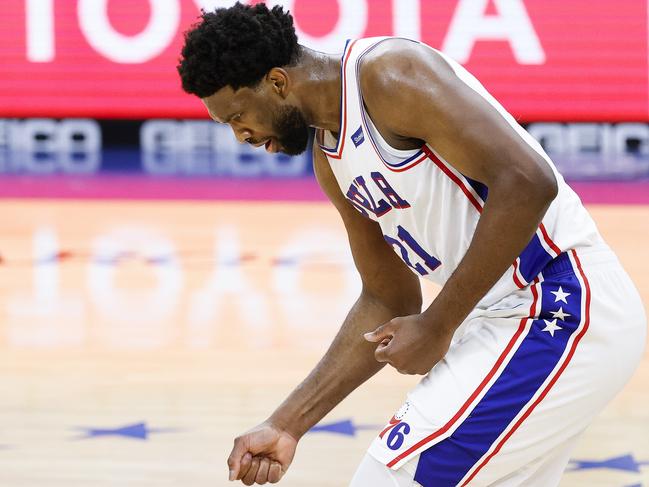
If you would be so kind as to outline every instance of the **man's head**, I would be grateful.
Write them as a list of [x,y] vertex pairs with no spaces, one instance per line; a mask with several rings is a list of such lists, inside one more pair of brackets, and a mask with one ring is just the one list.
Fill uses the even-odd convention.
[[291,15],[278,6],[268,9],[263,3],[251,6],[238,3],[232,7],[203,13],[200,21],[187,32],[178,71],[181,77],[184,90],[201,98],[213,119],[230,124],[238,140],[256,145],[266,144],[267,150],[284,152],[293,155],[303,152],[307,146],[308,136],[308,125],[291,92],[292,81],[285,68],[295,66],[300,59],[301,49],[298,43]]

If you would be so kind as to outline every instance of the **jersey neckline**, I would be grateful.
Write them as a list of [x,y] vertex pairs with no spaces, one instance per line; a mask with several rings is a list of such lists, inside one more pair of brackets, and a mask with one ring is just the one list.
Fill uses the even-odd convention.
[[[347,116],[347,102],[346,95],[347,91],[346,72],[346,66],[353,47],[357,40],[347,39],[345,45],[341,58],[341,88],[340,111],[340,129],[335,148],[332,148],[319,144],[320,147],[327,156],[339,159],[342,157],[347,126],[346,120]],[[322,137],[322,141],[324,144],[324,137]]]

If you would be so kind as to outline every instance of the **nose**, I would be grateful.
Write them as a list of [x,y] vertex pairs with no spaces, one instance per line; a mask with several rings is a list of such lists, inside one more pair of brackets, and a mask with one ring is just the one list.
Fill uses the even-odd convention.
[[231,124],[231,128],[235,136],[239,143],[245,143],[252,135],[253,134],[249,130],[241,128],[238,128],[232,125]]

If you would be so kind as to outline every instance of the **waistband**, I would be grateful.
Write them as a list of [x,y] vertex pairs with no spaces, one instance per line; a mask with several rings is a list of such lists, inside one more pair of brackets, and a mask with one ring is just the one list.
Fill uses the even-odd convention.
[[586,247],[567,250],[548,263],[541,272],[545,277],[555,276],[564,273],[573,271],[573,266],[568,253],[575,251],[582,267],[597,265],[608,263],[619,263],[616,255],[608,247],[602,246],[597,247]]

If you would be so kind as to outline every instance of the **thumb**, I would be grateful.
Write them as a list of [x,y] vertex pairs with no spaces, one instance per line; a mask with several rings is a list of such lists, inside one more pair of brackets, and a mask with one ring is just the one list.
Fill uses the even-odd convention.
[[235,439],[233,448],[227,462],[229,469],[229,480],[232,481],[238,478],[241,467],[242,460],[244,456],[249,450],[247,442],[245,441],[243,437],[238,437],[240,438]]
[[387,338],[389,339],[393,337],[395,328],[393,323],[391,321],[380,326],[373,331],[364,334],[364,337],[367,341],[375,343],[381,342]]

